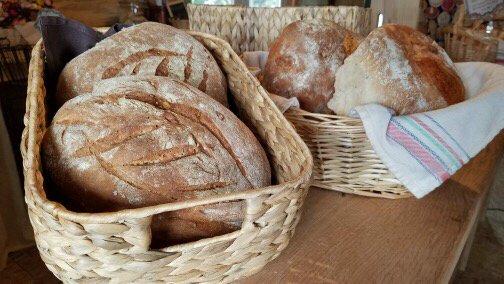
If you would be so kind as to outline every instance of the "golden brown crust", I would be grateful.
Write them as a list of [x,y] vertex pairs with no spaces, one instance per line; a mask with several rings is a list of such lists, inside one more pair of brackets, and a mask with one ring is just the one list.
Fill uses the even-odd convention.
[[456,72],[455,66],[444,50],[424,34],[411,28],[394,24],[389,24],[373,30],[360,44],[356,50],[345,59],[345,63],[337,70],[334,96],[326,105],[338,115],[350,115],[352,109],[357,106],[374,103],[380,104],[393,110],[399,115],[423,112],[443,108],[449,105],[463,101],[465,97],[465,90],[462,82]]
[[103,79],[129,75],[152,75],[163,76],[182,81],[197,88],[227,107],[227,85],[225,77],[211,53],[198,41],[182,31],[167,25],[156,23],[147,22],[126,29],[103,40],[94,47],[73,59],[66,65],[59,78],[55,101],[58,107],[68,100],[80,94],[92,92],[94,84]]
[[348,56],[354,52],[355,51],[362,40],[362,38],[361,37],[356,35],[356,34],[351,33],[347,33],[344,38],[343,42],[343,46],[345,51],[345,55]]
[[337,68],[343,64],[344,59],[354,50],[360,40],[359,36],[331,21],[321,20],[311,20],[309,21],[297,21],[287,26],[271,46],[270,51],[261,82],[268,91],[287,98],[295,97],[299,99],[301,108],[313,112],[327,113],[331,111],[326,106],[327,101],[331,98],[334,91],[334,80]]
[[445,59],[441,53],[442,49],[435,45],[430,38],[422,34],[407,26],[391,24],[383,26],[385,31],[402,49],[411,66],[415,73],[422,77],[422,79],[430,85],[435,87],[439,93],[449,105],[455,104],[463,101],[465,90],[463,84],[454,69],[447,65],[444,61]]
[[[240,191],[269,185],[271,177],[269,164],[263,149],[248,128],[227,109],[201,92],[185,83],[158,76],[124,76],[101,81],[92,94],[82,95],[69,101],[58,111],[42,142],[44,169],[54,185],[52,194],[67,199],[66,205],[75,210],[87,212],[113,211],[192,199]],[[239,228],[243,215],[243,202],[229,202],[159,214],[153,221],[154,246],[158,247],[227,233]]]

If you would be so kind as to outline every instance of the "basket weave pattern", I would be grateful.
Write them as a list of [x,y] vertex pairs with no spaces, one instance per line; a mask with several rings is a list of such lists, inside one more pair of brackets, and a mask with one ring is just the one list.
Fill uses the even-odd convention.
[[224,6],[205,6],[205,9],[201,9],[199,5],[187,4],[187,10],[190,18],[195,16],[198,20],[198,25],[193,27],[191,25],[191,21],[189,22],[191,31],[197,31],[218,36],[230,43],[233,49],[238,52],[246,45],[245,40],[245,35],[243,27],[246,26],[244,16],[246,7]]
[[[34,48],[30,65],[27,105],[27,110],[21,148],[25,178],[26,201],[38,248],[44,262],[57,277],[65,282],[108,282],[117,283],[140,282],[230,282],[258,271],[269,261],[275,258],[287,245],[299,220],[301,207],[308,188],[312,169],[312,160],[309,150],[271,101],[267,94],[226,42],[213,36],[190,32],[213,53],[227,75],[231,91],[238,106],[245,111],[261,138],[266,144],[271,157],[271,162],[278,185],[215,197],[108,213],[78,213],[67,210],[61,204],[48,200],[45,195],[41,168],[40,145],[46,127],[45,114],[45,89],[43,80],[44,56],[43,46],[40,41]],[[149,250],[151,238],[150,223],[153,215],[169,211],[230,200],[244,200],[247,206],[241,230],[225,235],[157,250]]]
[[485,62],[496,62],[497,58],[499,41],[504,39],[504,32],[502,28],[503,17],[496,14],[494,20],[495,29],[488,34],[486,31],[483,19],[473,19],[467,16],[467,12],[464,5],[460,5],[454,17],[453,24],[442,31],[444,35],[445,43],[444,47],[451,59],[455,62],[482,61]]
[[268,50],[269,44],[276,39],[285,26],[297,20],[306,19],[325,19],[334,21],[347,28],[360,34],[365,34],[369,33],[371,17],[371,10],[359,7],[336,6],[326,7],[289,7],[275,8],[253,7],[218,6],[200,5],[188,4],[187,7],[189,18],[190,30],[212,34],[224,39],[231,43],[234,50],[239,53],[250,51]]
[[445,43],[445,50],[454,62],[466,62],[473,61],[492,62],[496,62],[498,44],[498,40],[490,38],[484,38],[473,35],[469,32],[455,29],[447,29],[444,35]]
[[361,120],[342,116],[312,113],[296,108],[287,111],[285,115],[289,121],[295,125],[296,129],[311,150],[314,158],[314,181],[312,185],[326,189],[367,196],[393,199],[412,196],[410,192],[397,180],[383,163],[375,152],[367,137]]

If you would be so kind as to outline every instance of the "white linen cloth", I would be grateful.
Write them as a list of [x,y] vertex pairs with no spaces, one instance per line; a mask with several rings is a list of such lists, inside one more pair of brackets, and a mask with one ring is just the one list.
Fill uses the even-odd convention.
[[394,116],[390,110],[382,106],[373,104],[356,107],[354,111],[362,120],[368,137],[375,151],[382,161],[416,198],[420,198],[432,191],[440,185],[486,146],[504,127],[504,67],[499,65],[490,63],[469,62],[455,64],[458,72],[465,85],[467,100],[463,102],[443,109],[410,115],[402,116]]

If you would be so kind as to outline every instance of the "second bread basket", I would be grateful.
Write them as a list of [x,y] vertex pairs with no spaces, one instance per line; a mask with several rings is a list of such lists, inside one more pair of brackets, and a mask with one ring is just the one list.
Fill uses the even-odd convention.
[[[321,188],[360,195],[394,199],[412,196],[410,192],[397,180],[383,163],[373,149],[366,135],[362,122],[358,119],[335,115],[312,113],[296,108],[291,108],[284,114],[295,127],[297,131],[311,150],[314,160],[314,180],[313,185]],[[191,30],[206,31],[228,40],[235,49],[240,52],[248,52],[263,51],[268,49],[268,44],[276,38],[285,26],[297,20],[310,19],[329,19],[357,33],[366,35],[371,27],[371,10],[367,8],[338,6],[330,7],[293,7],[271,8],[245,8],[218,6],[196,5],[190,5],[188,10]],[[235,23],[231,29],[229,22]],[[247,17],[242,15],[253,15],[253,17]],[[236,18],[243,19],[236,22]]]

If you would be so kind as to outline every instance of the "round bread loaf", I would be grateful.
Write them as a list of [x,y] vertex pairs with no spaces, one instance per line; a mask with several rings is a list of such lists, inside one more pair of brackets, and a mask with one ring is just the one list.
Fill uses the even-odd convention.
[[[182,82],[159,76],[124,76],[101,81],[95,87],[93,93],[81,95],[67,102],[57,112],[43,139],[43,153],[44,171],[50,178],[49,195],[61,198],[62,203],[72,209],[83,212],[99,212],[120,210],[207,197],[271,185],[270,166],[264,151],[253,134],[232,112],[200,91]],[[153,246],[157,247],[186,242],[231,232],[239,228],[243,217],[244,203],[237,201],[196,207],[157,215],[153,221]]]
[[164,76],[182,81],[197,88],[227,107],[227,86],[225,77],[210,52],[199,42],[185,32],[164,24],[147,22],[127,28],[103,40],[94,47],[81,54],[69,62],[62,71],[59,78],[55,100],[58,107],[68,100],[81,94],[92,92],[93,87],[99,80],[128,75],[151,75]]
[[424,34],[406,26],[390,24],[376,29],[361,43],[355,52],[346,59],[344,64],[337,70],[334,95],[327,106],[338,115],[348,115],[354,107],[365,104],[376,103],[393,109],[398,115],[422,112],[442,108],[463,101],[465,97],[465,91],[463,83],[457,74],[453,63],[444,50]]
[[358,45],[360,37],[334,22],[326,20],[307,20],[294,22],[288,25],[271,45],[267,62],[262,74],[262,84],[268,91],[287,98],[297,97],[300,103],[301,108],[311,112],[324,113],[330,112],[326,105],[334,92],[334,82],[336,71],[346,58]]

